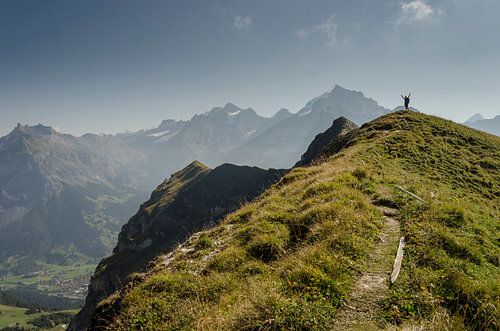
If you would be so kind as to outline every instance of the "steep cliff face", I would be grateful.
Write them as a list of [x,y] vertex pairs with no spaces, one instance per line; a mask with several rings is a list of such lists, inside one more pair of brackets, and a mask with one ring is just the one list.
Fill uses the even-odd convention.
[[227,164],[211,169],[197,161],[192,163],[182,170],[173,174],[170,179],[162,183],[152,194],[150,199],[142,205],[139,210],[122,229],[116,246],[111,256],[103,260],[98,266],[89,286],[89,291],[84,308],[75,318],[68,329],[73,330],[83,330],[87,327],[96,304],[103,298],[119,288],[133,272],[139,272],[156,256],[171,249],[178,243],[182,242],[192,233],[215,223],[245,202],[251,200],[281,178],[285,171],[272,169],[265,170],[254,167],[244,167]]

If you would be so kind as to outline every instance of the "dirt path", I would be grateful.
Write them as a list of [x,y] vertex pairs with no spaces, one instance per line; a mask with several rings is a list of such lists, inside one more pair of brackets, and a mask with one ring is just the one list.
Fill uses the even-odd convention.
[[384,227],[379,237],[379,241],[370,256],[365,271],[355,284],[350,298],[345,306],[339,310],[335,319],[334,330],[377,330],[384,327],[381,325],[377,325],[378,317],[379,302],[387,296],[389,289],[390,276],[400,237],[400,226],[399,222],[395,217],[397,210],[385,207],[379,207],[384,214]]

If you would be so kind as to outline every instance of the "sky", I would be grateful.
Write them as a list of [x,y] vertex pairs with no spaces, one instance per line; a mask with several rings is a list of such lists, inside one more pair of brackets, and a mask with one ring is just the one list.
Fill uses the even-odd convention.
[[155,127],[164,119],[189,119],[194,115],[231,102],[241,107],[251,107],[261,115],[270,116],[283,107],[295,113],[310,100],[337,85],[360,91],[391,109],[401,104],[401,94],[412,93],[412,106],[422,111],[461,122],[477,112],[490,119],[500,112],[500,0],[492,0],[181,0],[22,0],[0,0],[0,135],[7,134],[17,123],[49,125],[63,132],[79,135],[87,132],[112,133]]

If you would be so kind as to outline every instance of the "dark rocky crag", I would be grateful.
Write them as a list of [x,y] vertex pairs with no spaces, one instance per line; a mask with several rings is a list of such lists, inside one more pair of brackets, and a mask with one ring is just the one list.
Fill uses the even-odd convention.
[[199,162],[195,161],[180,171],[175,173],[155,190],[148,201],[141,205],[139,210],[122,229],[116,246],[111,256],[102,260],[91,280],[85,305],[69,326],[69,330],[85,330],[89,325],[91,317],[97,303],[105,297],[121,287],[132,273],[142,271],[152,259],[163,252],[167,252],[194,232],[198,231],[219,221],[226,215],[238,208],[241,204],[254,198],[271,185],[279,180],[286,171],[273,169],[265,170],[256,167],[238,166],[227,164],[211,169]]
[[301,160],[297,162],[295,166],[304,166],[310,164],[319,157],[320,157],[327,146],[340,137],[345,135],[351,131],[357,129],[358,127],[356,124],[349,120],[344,117],[339,117],[333,121],[331,127],[324,132],[317,135],[313,141],[309,146],[306,152],[302,155]]

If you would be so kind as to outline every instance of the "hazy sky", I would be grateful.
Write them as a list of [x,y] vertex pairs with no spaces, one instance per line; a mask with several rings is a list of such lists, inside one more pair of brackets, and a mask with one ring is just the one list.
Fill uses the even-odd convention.
[[251,107],[267,117],[283,106],[295,113],[310,99],[338,84],[350,89],[360,90],[386,107],[393,108],[401,103],[400,93],[412,92],[413,106],[426,112],[461,121],[478,111],[488,118],[500,113],[500,0],[482,0],[226,0],[79,0],[0,0],[0,135],[8,133],[17,122],[32,124],[43,123],[73,134],[88,132],[115,132],[155,126],[164,118],[187,119],[194,115],[231,101],[241,107]]

